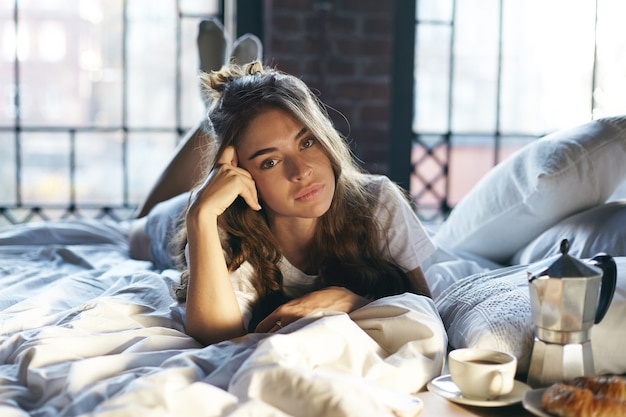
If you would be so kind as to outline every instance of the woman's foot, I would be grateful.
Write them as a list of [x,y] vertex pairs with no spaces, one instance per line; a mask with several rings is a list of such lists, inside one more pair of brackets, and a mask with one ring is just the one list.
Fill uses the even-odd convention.
[[[230,40],[221,23],[215,18],[210,18],[201,21],[198,28],[197,45],[199,56],[199,67],[201,71],[205,72],[218,71],[226,62],[226,56]],[[209,105],[208,99],[202,92],[202,97],[206,107]]]
[[244,34],[237,39],[234,44],[231,56],[231,61],[236,64],[243,65],[258,60],[262,60],[262,44],[259,38],[252,34]]

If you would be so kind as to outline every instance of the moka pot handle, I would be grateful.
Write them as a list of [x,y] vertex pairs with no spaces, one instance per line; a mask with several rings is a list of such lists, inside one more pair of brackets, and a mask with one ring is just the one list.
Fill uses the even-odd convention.
[[616,281],[617,269],[616,264],[612,256],[602,253],[593,257],[589,262],[592,265],[599,267],[603,272],[600,294],[594,324],[599,323],[604,317],[611,303],[616,287]]

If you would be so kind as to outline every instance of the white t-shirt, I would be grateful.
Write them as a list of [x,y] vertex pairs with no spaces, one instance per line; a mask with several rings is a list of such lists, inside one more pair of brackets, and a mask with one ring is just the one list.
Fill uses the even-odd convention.
[[[374,214],[380,222],[380,230],[387,232],[386,241],[381,241],[381,250],[386,251],[385,246],[388,245],[391,260],[406,272],[410,271],[420,266],[422,262],[437,249],[428,236],[417,216],[400,191],[386,176],[368,175],[369,182],[367,186],[373,193],[378,196]],[[257,299],[257,294],[251,282],[254,272],[251,264],[245,262],[236,271],[232,272],[230,278],[237,297],[245,326],[247,327],[251,318],[252,306]],[[300,297],[312,291],[318,277],[313,275],[307,275],[290,264],[288,260],[283,257],[278,266],[283,276],[283,291],[287,297]]]

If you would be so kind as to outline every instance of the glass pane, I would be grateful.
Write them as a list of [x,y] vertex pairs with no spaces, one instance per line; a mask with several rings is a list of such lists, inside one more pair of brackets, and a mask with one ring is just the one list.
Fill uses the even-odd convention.
[[419,207],[440,207],[441,200],[445,197],[445,179],[443,175],[444,166],[447,161],[446,148],[444,145],[444,138],[440,136],[435,136],[421,135],[419,145],[417,142],[413,144],[411,151],[411,163],[414,168],[410,180],[410,185],[411,195]]
[[128,158],[129,180],[129,203],[135,205],[143,201],[171,158],[173,157],[178,137],[173,133],[137,133],[128,135]]
[[113,205],[122,204],[123,200],[124,179],[122,149],[123,151],[122,134],[118,132],[111,133],[95,132],[76,135],[76,165],[75,178],[76,184],[75,189],[77,205],[86,204],[92,204]]
[[467,0],[457,3],[457,18],[455,22],[455,29],[453,95],[452,129],[468,132],[491,132],[496,130],[496,122],[498,62],[499,16],[499,0]]
[[35,204],[67,204],[70,197],[70,142],[67,133],[23,133],[21,137],[22,189],[23,203],[28,205]]
[[427,133],[444,132],[448,131],[448,105],[450,50],[450,27],[423,24],[418,26],[416,30],[415,71],[415,89],[414,93],[415,103],[413,125],[413,130]]
[[199,80],[197,75],[199,70],[199,63],[198,50],[196,40],[198,33],[198,26],[201,19],[197,18],[187,18],[182,20],[181,80],[181,124],[186,127],[193,126],[206,117],[206,111],[202,99]]
[[623,18],[626,14],[626,3],[622,0],[604,0],[599,2],[598,15],[596,82],[596,87],[594,92],[595,108],[593,116],[596,118],[626,114],[626,36],[615,36],[623,31]]
[[459,202],[462,197],[468,193],[486,172],[492,168],[494,164],[495,157],[494,136],[453,136],[451,139],[449,181],[448,200],[450,205],[454,206]]
[[[74,198],[82,214],[100,212],[88,206],[100,204],[106,206],[141,202],[173,153],[181,131],[193,127],[206,116],[197,77],[198,57],[196,42],[198,24],[201,17],[220,14],[221,0],[19,0],[0,2],[0,127],[11,129],[0,133],[0,202],[20,221],[28,221],[31,212],[10,207],[18,202],[45,206],[43,212],[64,216],[68,215],[66,208]],[[15,131],[19,104],[22,143],[16,148]],[[167,129],[164,133],[133,133],[133,129],[155,128]],[[17,27],[13,21],[15,4],[19,9],[19,21]],[[17,58],[20,86],[16,85],[15,64]],[[124,123],[127,128],[128,141],[124,140],[121,128]],[[71,137],[76,126],[79,133]]]
[[[501,109],[502,115],[502,131],[539,134],[574,125],[589,119],[591,115],[591,88],[594,40],[594,3],[586,0],[555,0],[548,2],[542,0],[506,1],[504,5],[503,38],[503,68]],[[567,10],[567,19],[563,14],[563,10]]]
[[416,16],[418,20],[422,20],[450,22],[452,19],[452,0],[417,0]]
[[15,143],[15,134],[2,132],[0,132],[0,204],[15,204],[17,199],[16,190],[16,166]]
[[121,121],[121,52],[119,46],[121,39],[121,0],[110,1],[100,0],[86,0],[79,2],[46,2],[44,14],[40,2],[19,2],[18,46],[20,61],[20,93],[21,116],[24,124],[39,126],[78,126],[107,125]]
[[537,139],[533,137],[508,137],[500,138],[498,147],[494,136],[474,136],[466,137],[454,136],[451,141],[452,145],[450,157],[450,163],[453,167],[449,174],[449,201],[450,205],[456,205],[480,180],[494,165],[507,159],[525,145]]
[[[80,2],[82,12],[88,15],[95,14],[91,20],[98,24],[94,41],[94,45],[85,46],[85,50],[81,52],[81,62],[88,67],[90,60],[89,46],[102,56],[98,58],[102,61],[100,66],[95,65],[89,72],[89,80],[86,84],[91,86],[90,95],[90,118],[88,123],[95,126],[112,127],[120,127],[123,123],[123,57],[121,47],[123,43],[123,0],[110,1],[106,0],[93,0]],[[89,3],[94,3],[94,10],[90,11]],[[102,13],[102,20],[97,19],[98,13]]]
[[185,14],[198,15],[217,15],[220,11],[220,0],[205,0],[201,1],[195,0],[179,0],[181,13]]
[[127,78],[128,124],[131,126],[176,127],[176,21],[177,17],[176,2],[169,0],[128,0],[128,21],[126,45],[127,49]]
[[0,126],[13,126],[15,122],[16,111],[14,97],[15,99],[15,79],[14,64],[16,49],[16,41],[15,26],[13,20],[13,2],[1,2],[0,9],[0,110]]

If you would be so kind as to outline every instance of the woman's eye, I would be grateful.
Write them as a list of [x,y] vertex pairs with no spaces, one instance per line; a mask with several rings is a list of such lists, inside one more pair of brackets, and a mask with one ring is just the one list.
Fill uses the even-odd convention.
[[261,167],[263,169],[268,169],[274,167],[276,164],[277,163],[275,159],[269,159],[262,162]]
[[302,143],[302,148],[309,148],[313,146],[315,142],[315,139],[313,138],[306,138]]

